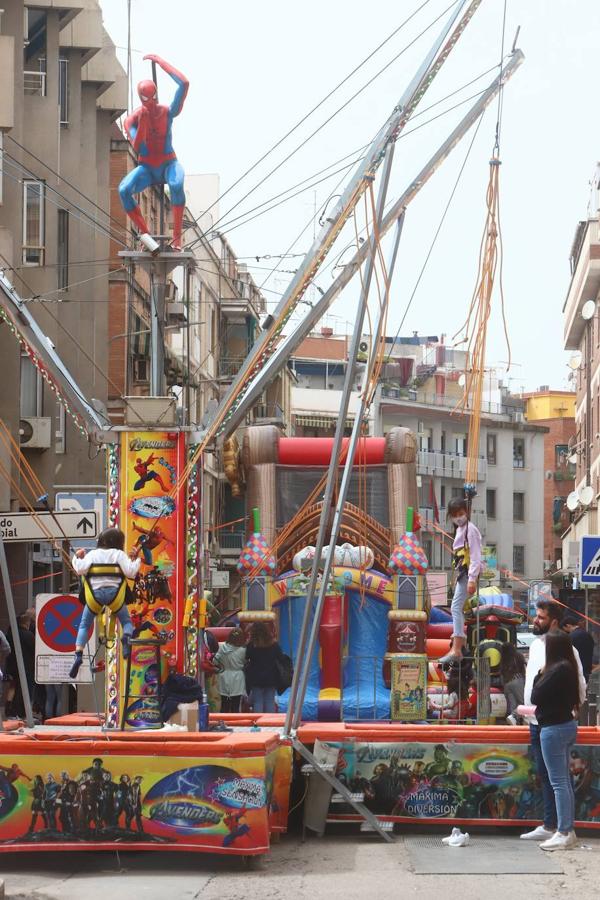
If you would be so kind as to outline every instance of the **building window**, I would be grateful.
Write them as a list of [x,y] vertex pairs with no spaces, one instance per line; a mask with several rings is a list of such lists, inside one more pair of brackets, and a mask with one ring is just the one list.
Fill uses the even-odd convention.
[[455,453],[459,456],[465,457],[467,453],[467,434],[459,434],[455,436]]
[[440,448],[442,453],[445,453],[446,449],[446,432],[442,430],[441,435],[440,444]]
[[522,545],[513,545],[513,573],[521,575],[525,573],[525,547]]
[[519,438],[515,437],[513,440],[513,468],[519,468],[521,469],[525,467],[525,439],[520,437]]
[[442,484],[440,487],[440,502],[442,509],[446,509],[446,486]]
[[42,376],[27,354],[22,354],[20,362],[20,417],[37,417],[42,415],[43,410],[42,406],[43,396]]
[[69,214],[67,210],[58,209],[57,234],[57,286],[59,290],[68,290],[69,245]]
[[464,499],[464,487],[457,487],[453,486],[451,489],[451,499],[458,499],[456,498]]
[[488,517],[494,519],[496,518],[496,489],[487,489],[486,494],[486,512]]
[[567,444],[560,444],[555,446],[555,469],[563,469],[567,467],[569,454],[569,449]]
[[487,460],[488,464],[492,465],[496,465],[497,459],[497,438],[496,434],[491,434],[487,434],[486,444]]
[[60,57],[59,60],[59,101],[60,125],[66,127],[69,123],[69,90],[68,67],[68,59]]
[[513,492],[513,521],[523,522],[525,518],[525,494],[522,492]]
[[45,183],[41,181],[29,180],[23,180],[23,263],[32,266],[42,266],[44,262],[45,225],[44,218]]

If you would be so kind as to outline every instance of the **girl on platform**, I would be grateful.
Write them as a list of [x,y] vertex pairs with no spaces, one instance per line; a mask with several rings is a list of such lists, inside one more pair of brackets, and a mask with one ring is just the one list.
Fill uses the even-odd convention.
[[456,530],[453,545],[453,567],[455,575],[455,586],[451,609],[453,626],[451,650],[439,660],[442,664],[462,659],[462,649],[466,642],[465,635],[464,606],[467,599],[476,593],[479,576],[482,570],[481,534],[475,525],[469,520],[467,500],[463,498],[454,498],[449,502],[447,513],[455,526]]

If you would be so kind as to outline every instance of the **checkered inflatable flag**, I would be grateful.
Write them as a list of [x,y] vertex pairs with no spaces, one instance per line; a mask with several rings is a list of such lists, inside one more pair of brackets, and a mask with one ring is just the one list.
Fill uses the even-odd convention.
[[241,576],[247,576],[251,573],[266,575],[274,575],[276,568],[276,561],[263,535],[258,532],[254,532],[251,536],[242,551],[237,564],[237,569]]
[[401,574],[411,576],[425,574],[428,568],[428,560],[422,547],[412,532],[414,517],[414,509],[410,506],[407,511],[406,524],[406,530],[393,550],[388,563],[388,571],[393,574]]

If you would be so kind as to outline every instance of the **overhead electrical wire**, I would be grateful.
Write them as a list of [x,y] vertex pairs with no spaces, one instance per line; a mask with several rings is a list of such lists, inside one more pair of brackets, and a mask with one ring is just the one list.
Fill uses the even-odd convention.
[[339,107],[332,113],[313,131],[272,169],[264,176],[238,201],[214,223],[213,228],[217,228],[220,221],[238,206],[246,199],[287,162],[314,137],[346,108],[407,51],[452,8],[456,5],[457,0],[453,0],[451,4],[442,11],[433,21],[405,46]]
[[309,118],[322,106],[381,49],[407,25],[431,0],[424,0],[411,15],[400,24],[351,71],[313,107],[306,113],[254,163],[225,190],[215,200],[202,214],[208,213],[212,209],[240,183],[248,175],[253,171]]

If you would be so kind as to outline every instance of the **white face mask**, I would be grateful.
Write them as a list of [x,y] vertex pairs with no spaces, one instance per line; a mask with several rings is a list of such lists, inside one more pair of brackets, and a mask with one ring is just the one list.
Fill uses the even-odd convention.
[[458,526],[462,526],[466,524],[467,522],[467,517],[466,515],[462,515],[457,517],[452,517],[452,521],[454,525]]

